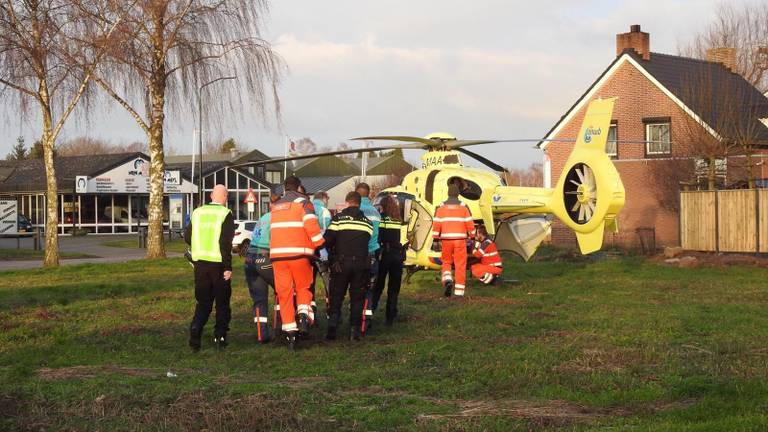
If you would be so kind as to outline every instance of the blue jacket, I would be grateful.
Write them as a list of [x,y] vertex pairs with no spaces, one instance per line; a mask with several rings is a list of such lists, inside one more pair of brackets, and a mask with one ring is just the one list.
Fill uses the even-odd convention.
[[361,201],[360,209],[363,213],[371,222],[373,226],[373,232],[370,238],[368,250],[370,255],[380,248],[378,241],[379,227],[381,220],[380,214],[372,204],[369,198],[363,197]]
[[269,250],[270,244],[270,233],[271,213],[265,213],[260,219],[258,223],[254,228],[248,253],[256,253],[257,248]]
[[325,233],[326,230],[331,223],[331,215],[329,210],[325,206],[322,201],[318,199],[313,199],[312,203],[314,207],[316,216],[318,217],[318,222],[322,233]]

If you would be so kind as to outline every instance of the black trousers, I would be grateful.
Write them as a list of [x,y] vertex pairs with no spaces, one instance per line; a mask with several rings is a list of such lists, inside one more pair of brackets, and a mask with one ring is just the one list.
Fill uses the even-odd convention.
[[382,251],[381,258],[379,263],[378,274],[371,301],[371,309],[376,310],[384,289],[385,283],[385,279],[388,280],[387,291],[386,316],[388,320],[394,319],[397,315],[397,308],[398,298],[401,287],[404,259],[403,249],[389,248]]
[[189,331],[194,335],[201,335],[215,303],[216,309],[216,321],[214,329],[214,337],[221,337],[226,336],[231,318],[230,300],[231,296],[231,282],[223,279],[223,268],[222,264],[198,261],[194,263],[195,283],[195,292],[196,306],[193,319]]
[[254,254],[248,253],[245,258],[245,277],[249,292],[253,302],[253,312],[254,322],[257,332],[257,337],[260,342],[267,341],[270,337],[268,327],[268,317],[269,315],[268,302],[270,287],[274,287],[274,275],[270,258],[269,260],[268,251]]
[[366,282],[369,275],[368,262],[367,256],[362,257],[345,257],[338,260],[338,266],[334,265],[331,266],[330,284],[330,296],[331,294],[329,327],[337,327],[340,321],[342,307],[347,290],[349,291],[350,303],[350,326],[360,328],[362,323],[363,306],[365,298],[365,294]]

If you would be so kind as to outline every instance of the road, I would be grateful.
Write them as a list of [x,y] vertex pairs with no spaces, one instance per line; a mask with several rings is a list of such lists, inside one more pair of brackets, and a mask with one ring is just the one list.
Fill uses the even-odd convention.
[[[128,234],[124,235],[89,235],[77,237],[67,236],[59,236],[59,248],[61,252],[69,252],[90,255],[95,258],[61,259],[60,265],[73,265],[87,263],[98,263],[121,262],[143,259],[145,254],[145,249],[139,249],[102,246],[105,242],[130,239],[136,240],[136,234]],[[0,271],[35,268],[42,267],[42,260],[0,261]],[[0,249],[16,249],[16,239],[0,239]],[[21,247],[27,249],[33,249],[33,240],[29,238],[21,239]],[[171,252],[167,252],[168,257],[178,257],[182,254]]]

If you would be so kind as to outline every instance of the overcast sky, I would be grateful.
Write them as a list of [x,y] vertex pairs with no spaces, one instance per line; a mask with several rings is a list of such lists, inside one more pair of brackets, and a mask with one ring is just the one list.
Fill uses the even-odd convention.
[[[271,155],[283,154],[284,136],[310,137],[321,146],[333,146],[354,136],[375,134],[422,135],[443,130],[466,139],[542,137],[615,57],[615,34],[628,31],[630,24],[640,24],[651,36],[651,51],[672,53],[712,18],[717,2],[708,0],[589,1],[552,0],[526,1],[496,0],[406,0],[372,1],[348,0],[286,0],[273,2],[266,36],[290,67],[280,91],[283,106],[282,129],[247,112],[242,122],[223,133],[250,148],[258,148]],[[83,135],[121,143],[145,139],[137,125],[118,106],[102,106],[87,125],[74,123],[66,128],[64,139]],[[5,114],[0,126],[0,155],[6,155],[20,133],[31,143],[39,134],[36,117],[20,124],[14,107],[2,106]],[[540,153],[529,145],[494,144],[475,150],[510,167],[522,167],[540,159]],[[195,122],[191,119],[171,119],[166,128],[166,143],[185,154],[190,152]]]

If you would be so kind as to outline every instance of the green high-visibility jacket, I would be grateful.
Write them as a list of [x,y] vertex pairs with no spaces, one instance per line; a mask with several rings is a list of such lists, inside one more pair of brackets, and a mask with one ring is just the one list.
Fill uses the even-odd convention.
[[193,211],[191,219],[192,230],[191,237],[191,254],[194,261],[204,261],[222,263],[222,258],[220,244],[220,238],[224,221],[231,212],[229,209],[222,205],[208,204],[197,208]]

